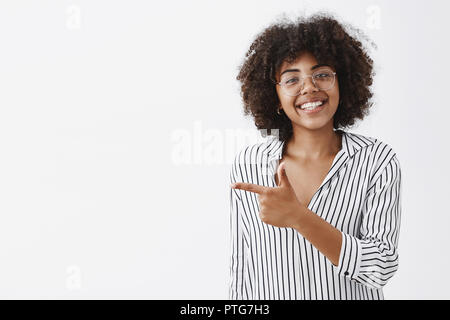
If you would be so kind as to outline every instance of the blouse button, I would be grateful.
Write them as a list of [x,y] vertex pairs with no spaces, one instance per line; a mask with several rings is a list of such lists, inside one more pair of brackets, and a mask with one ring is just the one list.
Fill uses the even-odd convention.
[[346,270],[344,274],[344,275],[348,276],[349,274]]

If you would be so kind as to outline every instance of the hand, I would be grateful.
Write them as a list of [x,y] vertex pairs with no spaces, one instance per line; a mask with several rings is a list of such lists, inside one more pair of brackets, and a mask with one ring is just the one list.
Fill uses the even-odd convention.
[[290,183],[286,174],[284,162],[279,165],[277,172],[279,179],[279,183],[278,187],[267,187],[254,184],[239,182],[231,185],[232,188],[256,193],[260,208],[259,216],[263,222],[279,227],[290,227],[294,228],[298,222],[300,216],[302,212],[303,207],[297,198],[293,188]]

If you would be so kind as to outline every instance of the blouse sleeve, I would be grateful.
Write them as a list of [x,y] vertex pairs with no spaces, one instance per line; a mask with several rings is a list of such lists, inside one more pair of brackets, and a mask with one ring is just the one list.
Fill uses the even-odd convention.
[[[230,234],[231,241],[230,245],[231,251],[230,272],[229,293],[229,300],[237,300],[248,299],[251,295],[251,288],[246,280],[247,248],[243,235],[243,230],[244,226],[242,220],[243,209],[241,199],[237,192],[237,190],[230,187]],[[230,173],[230,179],[231,183],[238,182],[236,178],[236,169],[239,165],[233,164]]]
[[401,219],[401,173],[400,164],[395,154],[374,182],[370,184],[364,204],[359,238],[342,232],[342,242],[338,266],[334,266],[340,275],[363,284],[372,288],[382,288],[396,272],[398,268],[399,259],[397,246],[398,246],[399,231]]

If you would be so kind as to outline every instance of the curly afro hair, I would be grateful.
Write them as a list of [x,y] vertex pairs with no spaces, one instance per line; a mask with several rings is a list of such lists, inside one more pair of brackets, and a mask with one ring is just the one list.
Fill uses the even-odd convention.
[[[287,141],[292,135],[292,123],[285,113],[278,115],[277,110],[280,104],[275,86],[275,76],[284,61],[290,64],[303,52],[307,51],[314,55],[318,63],[325,63],[334,67],[338,76],[340,99],[340,104],[334,116],[333,125],[335,129],[343,128],[353,125],[356,118],[362,119],[368,114],[368,110],[372,105],[371,99],[373,94],[370,87],[373,81],[373,62],[366,50],[356,36],[352,36],[348,33],[353,32],[366,40],[369,40],[360,30],[349,25],[343,25],[327,12],[319,12],[307,18],[299,17],[293,22],[283,18],[272,24],[257,35],[247,52],[236,79],[241,83],[241,95],[244,105],[244,115],[252,115],[258,129],[267,129],[267,134],[271,135],[271,129],[278,129],[279,140]],[[265,130],[260,133],[265,137]],[[369,42],[376,48],[375,43]]]

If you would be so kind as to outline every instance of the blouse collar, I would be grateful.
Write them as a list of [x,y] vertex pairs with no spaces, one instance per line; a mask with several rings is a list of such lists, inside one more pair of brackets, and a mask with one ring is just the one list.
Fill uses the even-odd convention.
[[[343,151],[350,158],[361,149],[375,143],[376,139],[371,137],[367,137],[362,135],[348,132],[341,129],[335,130],[342,132],[342,149],[339,151]],[[285,142],[280,140],[276,136],[272,136],[269,141],[266,149],[265,149],[268,156],[268,161],[270,162],[281,159],[283,147]]]

